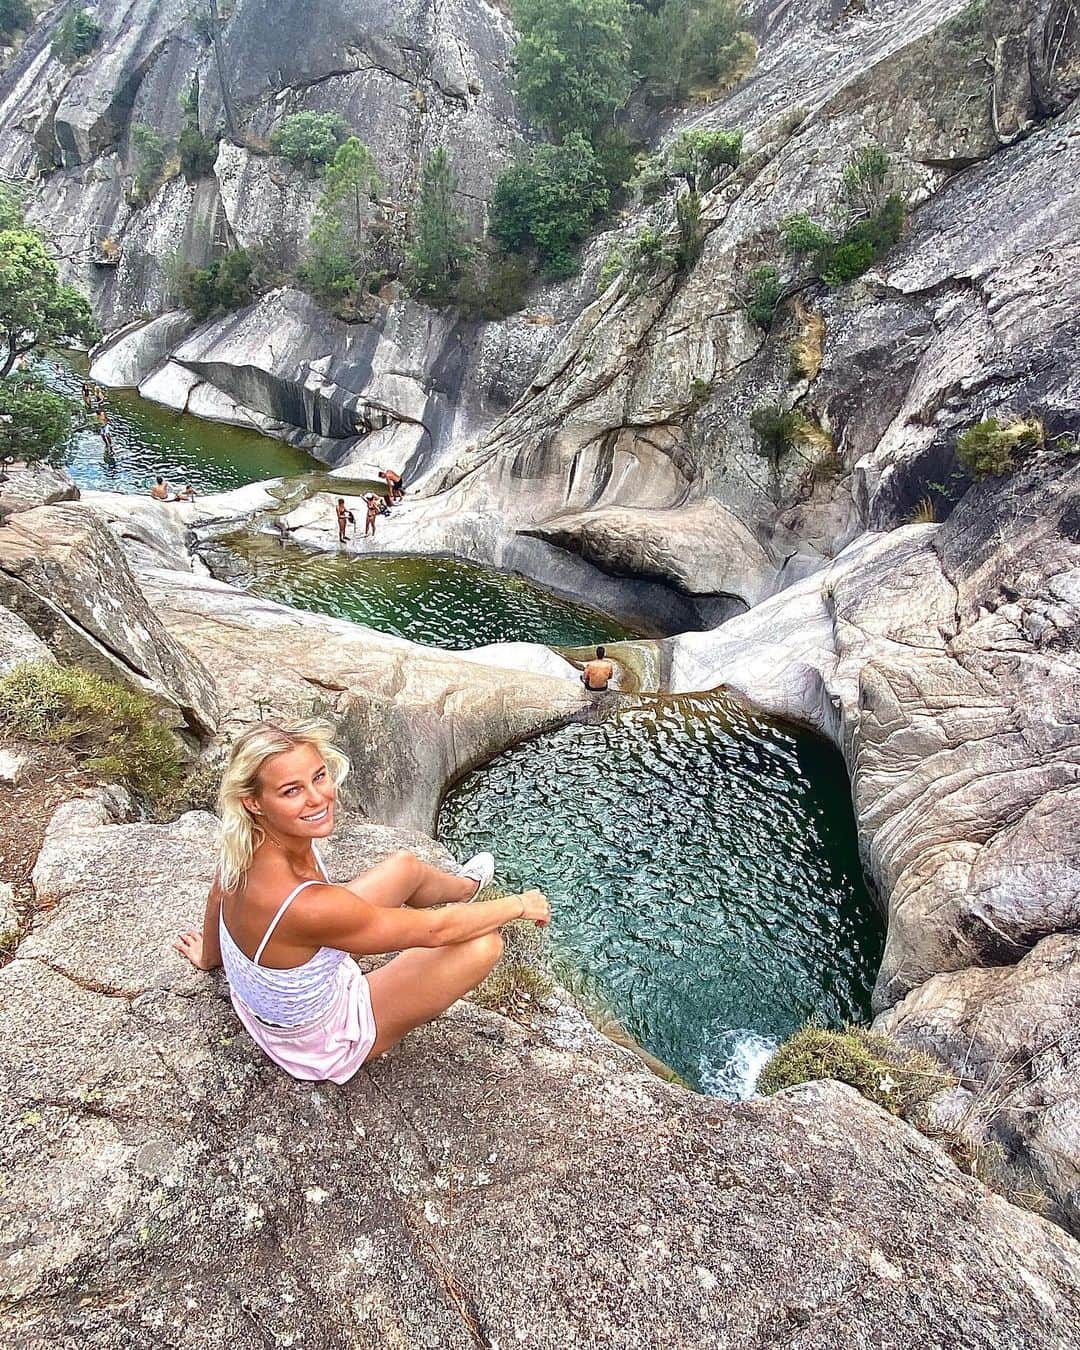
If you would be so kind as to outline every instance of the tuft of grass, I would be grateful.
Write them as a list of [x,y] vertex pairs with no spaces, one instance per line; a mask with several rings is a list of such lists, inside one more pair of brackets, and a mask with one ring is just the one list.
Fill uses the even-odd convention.
[[794,412],[792,416],[792,440],[818,452],[824,459],[835,461],[836,450],[834,438],[819,420],[800,412]]
[[920,499],[912,511],[910,518],[910,524],[930,524],[937,523],[937,514],[935,505],[932,498],[928,495]]
[[221,761],[200,760],[190,768],[182,779],[160,797],[156,804],[155,816],[161,821],[170,821],[189,811],[203,811],[215,814],[217,809],[217,796],[221,781],[223,766]]
[[826,329],[824,318],[817,312],[810,310],[800,298],[794,307],[799,325],[799,335],[792,343],[790,351],[792,377],[796,379],[814,380],[819,373],[823,360],[823,352]]
[[[499,963],[472,995],[473,1001],[483,1008],[501,1013],[519,1022],[526,1022],[554,992],[555,984],[551,973],[547,935],[533,924],[517,922],[503,928],[504,952]],[[490,899],[509,893],[499,887],[492,887],[484,895]]]
[[939,1062],[920,1052],[908,1050],[890,1037],[853,1026],[837,1032],[808,1025],[784,1043],[762,1071],[756,1090],[766,1096],[797,1084],[828,1079],[846,1083],[892,1114],[908,1119],[919,1116],[931,1098],[957,1081]]
[[43,663],[18,665],[0,677],[0,730],[38,743],[63,744],[75,753],[86,770],[124,785],[141,798],[157,799],[167,793],[182,777],[179,741],[161,719],[159,707],[148,695],[125,687],[83,669]]
[[1040,447],[1045,444],[1046,434],[1042,420],[1033,416],[1025,418],[1014,416],[1004,421],[991,417],[977,423],[961,434],[956,441],[957,455],[964,467],[976,478],[1005,475],[1016,467],[1016,456],[1023,448]]

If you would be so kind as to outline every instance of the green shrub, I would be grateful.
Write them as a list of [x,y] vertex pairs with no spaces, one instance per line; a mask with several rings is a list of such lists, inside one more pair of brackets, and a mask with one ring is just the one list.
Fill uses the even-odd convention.
[[23,201],[20,189],[14,184],[0,181],[0,232],[12,230],[22,230],[26,228],[25,222]]
[[513,253],[535,248],[545,275],[552,277],[569,276],[576,268],[576,250],[591,229],[596,216],[608,206],[609,193],[593,149],[583,135],[569,134],[562,145],[540,144],[526,158],[502,173],[496,183],[491,209],[491,233],[505,251]]
[[627,279],[632,283],[647,283],[662,273],[669,271],[677,265],[677,257],[671,249],[663,232],[651,226],[643,226],[626,247],[624,269]]
[[91,15],[80,7],[75,7],[68,11],[57,28],[52,41],[51,48],[54,55],[65,64],[71,64],[92,51],[99,41],[102,31],[100,26]]
[[182,129],[178,141],[178,150],[181,170],[186,180],[191,183],[209,175],[213,171],[218,151],[218,141],[212,137],[204,135],[199,129],[197,122],[187,122]]
[[161,720],[156,703],[146,695],[79,668],[37,663],[15,667],[0,677],[0,726],[6,733],[34,741],[65,745],[92,771],[116,780],[143,798],[155,798],[170,790],[182,777],[178,740]]
[[853,152],[843,170],[842,181],[844,195],[853,210],[865,216],[871,216],[881,211],[889,194],[887,188],[891,167],[891,159],[884,147],[876,142]]
[[456,298],[462,317],[468,320],[484,320],[497,321],[525,308],[527,288],[533,276],[527,259],[519,255],[505,255],[485,249],[474,250],[470,264],[457,284]]
[[333,161],[339,147],[349,139],[352,131],[343,117],[335,112],[304,111],[286,116],[270,137],[271,149],[294,165],[315,172]]
[[705,192],[715,186],[722,176],[722,169],[735,167],[740,163],[744,133],[740,130],[723,131],[692,130],[683,132],[666,154],[666,161],[670,174],[685,179],[691,190]]
[[588,135],[612,119],[612,114],[622,105],[630,89],[625,32],[628,15],[627,0],[512,0],[512,13],[519,35],[513,58],[518,93],[528,113],[560,139],[576,131]]
[[824,227],[812,221],[808,214],[801,212],[786,216],[780,223],[781,238],[785,252],[791,255],[801,255],[817,253],[833,244],[833,234]]
[[6,41],[11,39],[17,31],[28,31],[33,19],[33,14],[27,0],[0,0],[0,38]]
[[778,268],[770,265],[763,265],[753,270],[748,277],[749,297],[746,303],[746,314],[765,331],[771,326],[783,289]]
[[597,296],[603,294],[618,275],[623,272],[625,265],[624,255],[620,249],[611,247],[606,254],[597,278]]
[[40,381],[27,376],[12,376],[0,382],[0,457],[11,457],[29,462],[44,462],[59,465],[62,461],[72,433],[72,405],[68,399],[49,390]]
[[135,201],[147,202],[159,184],[164,172],[167,156],[166,146],[162,136],[153,128],[142,122],[133,124],[131,131],[131,143],[136,163],[133,193]]
[[775,405],[759,407],[750,415],[749,423],[757,438],[759,453],[776,463],[785,451],[789,449],[798,438],[800,423],[799,415]]
[[202,321],[216,314],[237,310],[251,303],[262,288],[259,273],[262,260],[257,250],[238,248],[227,253],[212,263],[208,268],[191,270],[182,277],[180,283],[180,300],[184,308],[188,309],[196,320]]
[[785,217],[780,224],[783,247],[791,255],[810,255],[812,272],[830,287],[840,287],[862,275],[902,237],[907,211],[906,201],[899,193],[888,191],[891,172],[891,158],[880,145],[874,144],[852,153],[843,173],[843,211],[848,223],[838,230],[831,230],[815,222],[804,212]]
[[1045,443],[1045,431],[1041,420],[1030,416],[1026,419],[1013,418],[1003,423],[996,418],[988,418],[972,426],[957,438],[956,446],[958,458],[970,474],[976,478],[1005,475],[1015,469],[1017,452],[1026,447],[1040,446]]
[[699,259],[703,250],[705,241],[705,231],[702,216],[701,200],[698,192],[692,190],[676,198],[676,230],[677,234],[676,261],[681,271],[687,271],[694,266]]
[[910,1051],[888,1037],[853,1026],[837,1033],[809,1025],[784,1043],[762,1071],[756,1090],[765,1096],[806,1082],[832,1080],[846,1083],[889,1112],[907,1118],[916,1117],[926,1102],[941,1090],[954,1084],[955,1079],[940,1063],[921,1053]]

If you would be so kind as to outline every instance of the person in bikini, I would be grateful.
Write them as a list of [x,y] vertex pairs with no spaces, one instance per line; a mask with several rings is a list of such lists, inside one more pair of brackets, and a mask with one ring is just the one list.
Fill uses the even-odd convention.
[[336,504],[335,509],[339,538],[339,542],[343,545],[346,541],[346,534],[348,513],[343,498],[339,497]]
[[374,537],[376,517],[380,512],[380,503],[375,493],[368,493],[364,498],[366,509],[366,520],[364,537]]
[[[330,741],[331,728],[317,721],[282,727],[265,721],[248,728],[234,744],[217,799],[222,823],[219,865],[207,900],[203,929],[182,932],[173,947],[204,972],[223,965],[235,1011],[246,1030],[272,1061],[300,1080],[346,1082],[363,1065],[398,1043],[410,1031],[434,1019],[486,977],[502,954],[501,928],[517,918],[547,926],[551,908],[539,890],[484,901],[476,898],[493,877],[493,856],[479,853],[453,873],[433,867],[408,852],[398,852],[346,883],[331,883],[315,844],[334,829],[337,790],[348,770],[348,760]],[[365,977],[352,956],[401,953]]]

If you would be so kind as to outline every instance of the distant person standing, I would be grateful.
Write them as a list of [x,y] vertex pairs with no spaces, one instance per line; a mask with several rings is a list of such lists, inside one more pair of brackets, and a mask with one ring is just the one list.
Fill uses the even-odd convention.
[[346,541],[346,533],[348,513],[343,498],[339,497],[336,504],[335,511],[337,522],[339,538],[339,543],[344,544]]
[[367,493],[364,498],[366,510],[365,538],[375,536],[375,522],[380,510],[379,498],[373,493]]
[[100,435],[103,442],[106,456],[112,455],[113,451],[113,438],[108,422],[100,427]]
[[81,396],[84,407],[88,410],[91,408],[92,400],[91,390],[89,384],[84,382],[81,387]]
[[401,476],[391,469],[380,470],[378,476],[386,482],[389,491],[390,503],[394,504],[403,499],[405,494]]
[[150,490],[150,494],[153,499],[164,502],[168,500],[169,492],[169,487],[163,477],[158,476],[154,485]]
[[599,645],[596,649],[596,658],[585,664],[581,678],[586,688],[592,692],[601,692],[607,690],[614,673],[614,667],[611,661],[606,658],[605,647]]

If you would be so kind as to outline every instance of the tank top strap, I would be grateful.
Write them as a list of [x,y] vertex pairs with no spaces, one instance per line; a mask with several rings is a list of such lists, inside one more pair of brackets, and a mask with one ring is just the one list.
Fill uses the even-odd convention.
[[253,964],[258,965],[264,950],[286,910],[298,894],[307,887],[312,885],[325,884],[314,880],[303,881],[288,894],[271,921],[254,955]]

